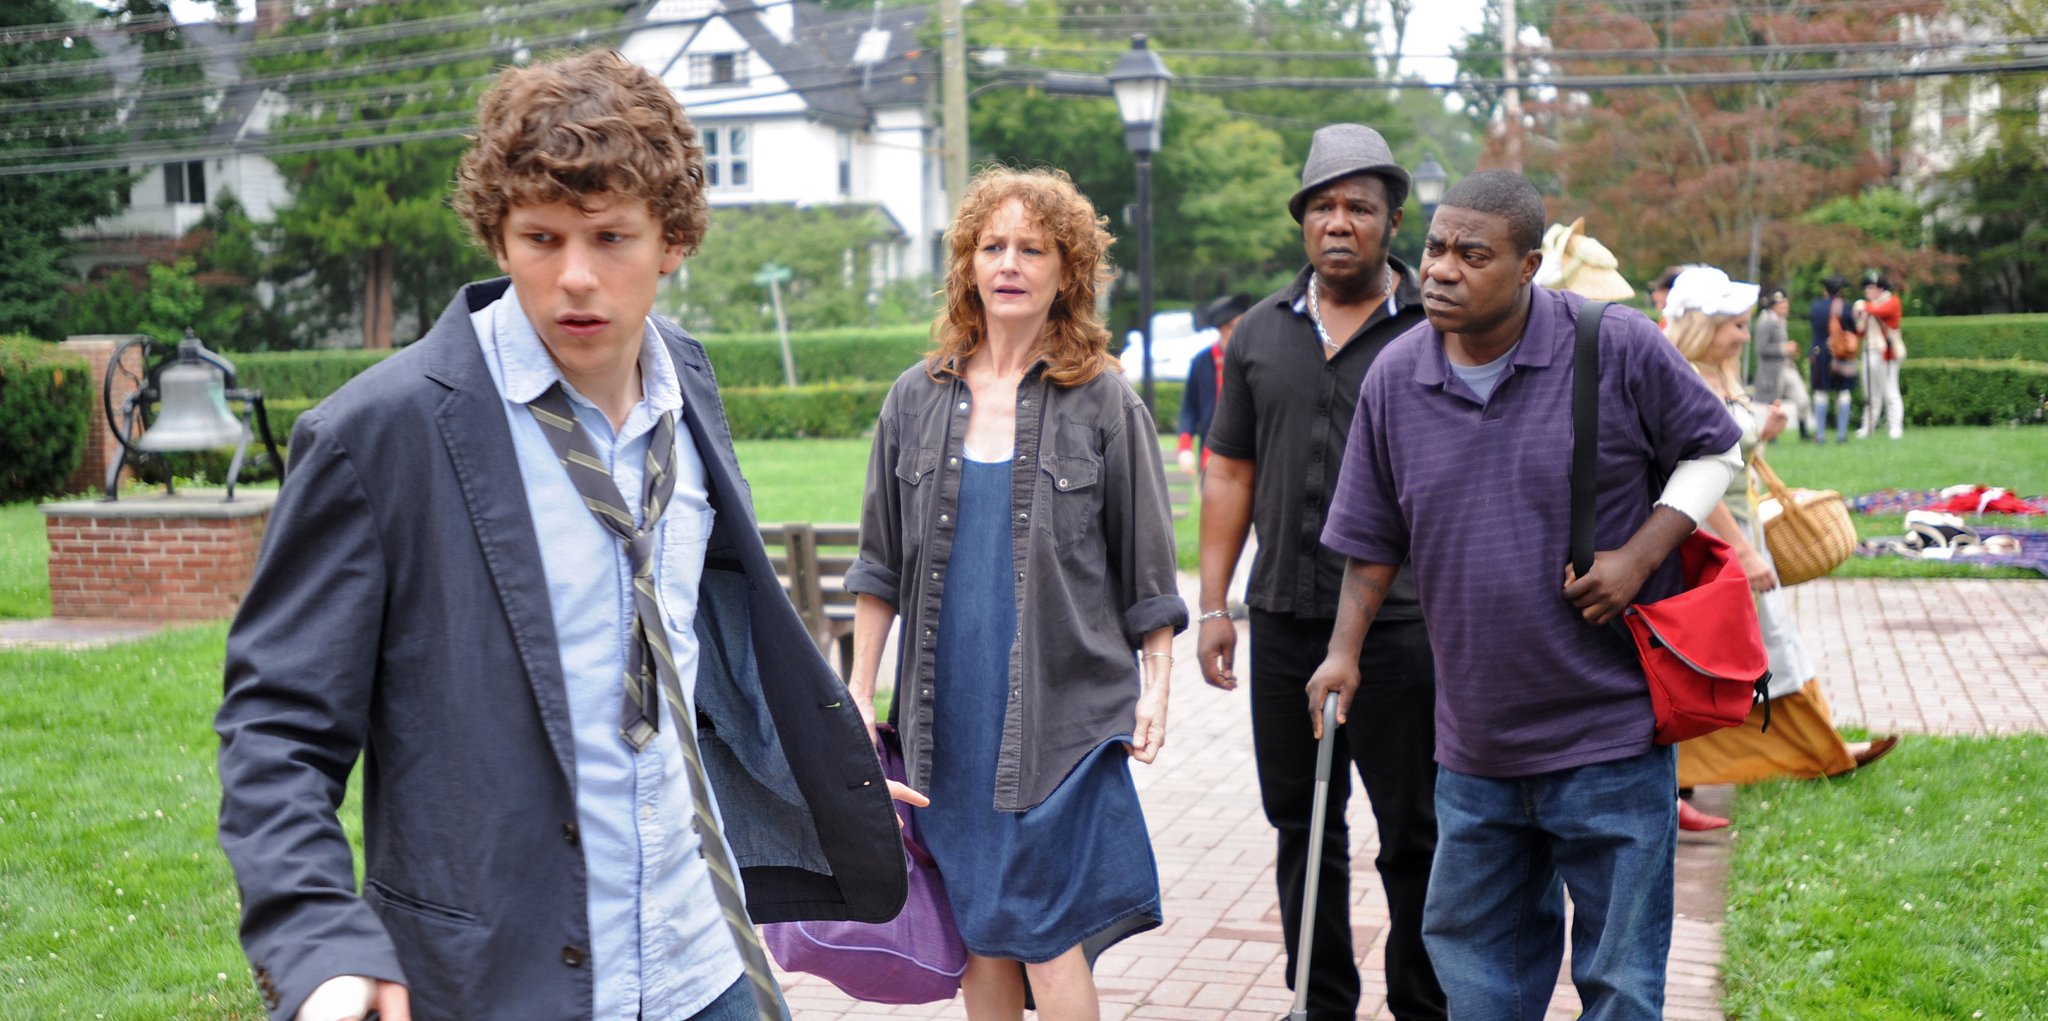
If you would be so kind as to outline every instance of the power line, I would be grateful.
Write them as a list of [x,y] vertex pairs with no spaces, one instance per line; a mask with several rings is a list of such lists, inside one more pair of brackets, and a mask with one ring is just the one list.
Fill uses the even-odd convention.
[[[1784,44],[1728,46],[1576,49],[1517,49],[1517,57],[1526,60],[1671,60],[1790,55],[1827,55],[1857,53],[1929,52],[1956,49],[1990,49],[2048,44],[2048,35],[2023,38],[1934,42],[1891,42]],[[1166,57],[1361,62],[1392,56],[1365,50],[1283,50],[1181,49],[1159,47],[1154,50]],[[1032,55],[1085,56],[1114,60],[1123,50],[1106,48],[1063,48],[1031,47]],[[1447,53],[1402,53],[1402,59],[1501,58],[1501,50],[1473,50]]]
[[[319,102],[340,105],[368,100],[393,99],[400,103],[420,102],[431,98],[454,99],[472,94],[497,78],[498,71],[466,78],[432,79],[322,91],[310,95]],[[124,123],[130,130],[145,131],[171,120],[181,119],[184,111],[202,111],[202,101],[212,99],[219,91],[215,90],[196,97],[160,99],[147,92],[127,108],[128,118]],[[18,107],[0,105],[0,118],[17,111]],[[103,109],[107,104],[97,103],[87,108]]]
[[1254,89],[1360,89],[1365,88],[1493,91],[1513,85],[1525,88],[1552,88],[1564,91],[1591,91],[1615,89],[1786,83],[1791,84],[1907,78],[1971,76],[2048,70],[2048,55],[2010,60],[1934,66],[1879,68],[1824,68],[1654,74],[1550,75],[1511,82],[1501,78],[1468,78],[1445,83],[1375,78],[1266,78],[1223,76],[1183,76],[1175,80],[1175,87],[1203,91],[1240,91]]
[[[151,18],[122,20],[123,16],[108,12],[103,19],[88,21],[64,21],[15,26],[0,30],[0,45],[22,44],[63,38],[88,39],[99,35],[134,34],[184,27],[168,15]],[[302,23],[360,9],[402,5],[420,0],[328,0],[322,5],[302,13],[287,11],[284,21]]]
[[[366,135],[332,139],[255,144],[229,142],[206,145],[167,145],[146,149],[138,146],[110,156],[53,163],[27,164],[0,168],[0,177],[127,168],[133,165],[220,158],[241,155],[275,156],[349,148],[363,148],[465,136],[475,131],[474,113],[464,110],[465,120],[460,125],[390,134]],[[861,85],[862,77],[848,77],[770,92],[730,96],[693,103],[684,101],[687,110]],[[934,76],[920,73],[901,77],[926,80]],[[26,150],[33,155],[47,156],[54,150]],[[792,69],[786,73],[799,73],[802,69]]]
[[278,35],[267,39],[233,42],[216,49],[189,46],[125,61],[111,57],[0,70],[0,83],[66,77],[83,77],[138,67],[143,71],[206,62],[225,54],[245,60],[353,47],[368,44],[563,17],[619,7],[619,0],[557,0],[551,3],[533,3],[501,13],[497,8],[433,18],[413,19],[332,31],[319,35]]
[[[571,32],[528,40],[506,39],[477,46],[428,51],[387,60],[319,70],[305,70],[260,77],[244,77],[233,83],[180,86],[151,90],[146,94],[157,100],[211,96],[225,87],[287,88],[410,70],[491,57],[523,48],[535,51],[622,35],[646,29],[695,25],[736,13],[748,13],[786,5],[795,0],[761,0],[753,5],[739,6],[700,17],[658,20],[599,28],[581,28]],[[121,99],[119,90],[82,96],[0,105],[0,115],[90,109]]]

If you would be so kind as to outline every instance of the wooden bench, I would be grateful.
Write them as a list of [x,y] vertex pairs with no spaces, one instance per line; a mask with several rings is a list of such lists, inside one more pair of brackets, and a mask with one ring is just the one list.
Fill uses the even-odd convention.
[[849,678],[852,670],[855,594],[845,591],[845,574],[857,558],[854,552],[819,553],[820,547],[858,547],[858,524],[785,523],[777,526],[763,523],[758,530],[784,589],[820,651],[829,655],[836,644],[842,678]]
[[1169,455],[1165,460],[1164,468],[1172,516],[1175,520],[1187,518],[1199,482],[1197,475],[1180,469],[1174,456]]
[[[836,644],[842,678],[851,677],[855,595],[844,589],[845,574],[858,557],[851,550],[859,545],[859,524],[818,524],[797,522],[777,525],[760,524],[759,532],[783,587],[820,651],[829,655]],[[1180,470],[1169,458],[1165,470],[1173,518],[1187,517],[1197,483],[1195,475]],[[841,548],[843,552],[819,553],[820,548]]]

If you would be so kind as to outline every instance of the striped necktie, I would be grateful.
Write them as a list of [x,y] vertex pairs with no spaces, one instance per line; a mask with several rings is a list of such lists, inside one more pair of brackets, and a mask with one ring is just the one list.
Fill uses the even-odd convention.
[[637,527],[606,465],[578,420],[559,382],[527,406],[594,517],[626,544],[632,568],[635,612],[623,679],[626,695],[620,735],[638,752],[653,741],[659,730],[659,701],[669,703],[691,786],[694,828],[720,905],[753,990],[762,1021],[786,1021],[788,1015],[761,944],[744,906],[738,874],[713,812],[709,783],[665,629],[653,572],[658,540],[657,526],[675,488],[675,414],[665,412],[651,435],[643,474],[641,522]]

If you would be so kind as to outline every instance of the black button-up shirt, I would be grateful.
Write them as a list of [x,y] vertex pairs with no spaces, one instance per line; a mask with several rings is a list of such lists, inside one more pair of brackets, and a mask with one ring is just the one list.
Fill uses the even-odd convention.
[[[1149,412],[1123,378],[1110,372],[1072,388],[1049,382],[1042,361],[1027,372],[1015,395],[1016,426],[1009,517],[1019,626],[1010,652],[1006,708],[993,797],[995,811],[1021,812],[1040,804],[1093,748],[1133,729],[1140,684],[1136,650],[1156,628],[1184,629],[1189,616],[1177,588],[1175,541],[1155,426]],[[936,651],[946,569],[954,540],[964,442],[974,397],[957,376],[934,381],[920,362],[895,381],[878,418],[862,511],[859,557],[846,574],[846,590],[880,597],[902,616],[900,659],[892,711],[899,729],[910,787],[927,790],[932,762]]]
[[[1242,317],[1226,350],[1223,387],[1205,444],[1216,455],[1256,462],[1252,519],[1260,541],[1246,597],[1248,605],[1270,612],[1324,619],[1335,617],[1346,557],[1322,546],[1320,539],[1364,376],[1381,348],[1424,320],[1417,277],[1404,263],[1389,257],[1398,280],[1392,300],[1382,303],[1334,357],[1327,359],[1306,305],[1311,267],[1304,267],[1290,285],[1261,301]],[[1420,620],[1421,614],[1411,570],[1404,564],[1375,620]]]

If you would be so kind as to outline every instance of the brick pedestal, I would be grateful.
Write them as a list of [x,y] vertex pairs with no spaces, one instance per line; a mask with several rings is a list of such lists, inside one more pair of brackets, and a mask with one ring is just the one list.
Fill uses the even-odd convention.
[[249,586],[275,492],[241,489],[233,502],[222,502],[222,490],[191,490],[167,497],[160,493],[108,502],[88,499],[42,504],[50,546],[49,569],[53,616],[150,620],[211,619],[232,616]]
[[[116,348],[134,335],[77,335],[65,340],[61,346],[86,357],[91,365],[92,412],[88,426],[86,449],[80,466],[66,485],[65,493],[99,492],[104,485],[106,469],[121,455],[121,448],[108,424],[101,398],[108,365]],[[117,408],[136,389],[130,377],[124,374],[116,377],[112,396]],[[131,349],[124,360],[129,369],[139,376],[144,365],[140,347]]]

